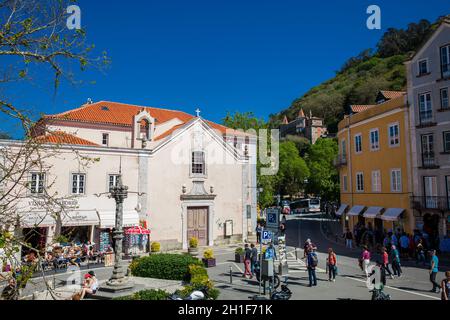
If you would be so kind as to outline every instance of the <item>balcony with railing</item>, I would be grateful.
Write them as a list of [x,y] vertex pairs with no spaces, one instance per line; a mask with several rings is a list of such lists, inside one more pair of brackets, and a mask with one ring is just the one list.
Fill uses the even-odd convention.
[[435,153],[432,151],[428,152],[423,152],[422,155],[422,168],[428,168],[430,169],[437,168],[439,167],[437,161],[435,157]]
[[424,196],[420,197],[414,196],[416,197],[412,197],[413,204],[413,208],[417,210],[427,210],[446,211],[450,211],[450,197],[444,196]]
[[432,110],[424,110],[419,112],[419,122],[418,127],[422,127],[433,126],[436,124],[433,120],[433,114]]
[[335,158],[334,163],[334,165],[337,167],[346,166],[347,164],[347,158],[345,154],[340,154]]

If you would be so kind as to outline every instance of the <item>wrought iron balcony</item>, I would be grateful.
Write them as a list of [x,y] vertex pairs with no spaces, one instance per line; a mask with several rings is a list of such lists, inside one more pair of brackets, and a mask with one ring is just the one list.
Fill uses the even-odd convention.
[[334,163],[334,165],[337,167],[339,167],[347,165],[347,159],[346,155],[340,154],[335,158]]
[[438,165],[435,157],[435,153],[432,151],[428,152],[423,152],[422,155],[422,160],[423,168],[434,168],[438,167]]
[[424,196],[420,197],[414,196],[416,197],[412,197],[413,204],[413,208],[417,210],[429,210],[446,211],[450,211],[450,197],[442,196]]

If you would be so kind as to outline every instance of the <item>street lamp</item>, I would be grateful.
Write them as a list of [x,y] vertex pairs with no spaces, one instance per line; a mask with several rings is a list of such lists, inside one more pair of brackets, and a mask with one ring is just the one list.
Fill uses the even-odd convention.
[[125,275],[121,254],[122,254],[123,234],[123,202],[128,197],[128,193],[135,193],[140,196],[146,193],[132,192],[128,192],[128,186],[123,185],[122,179],[121,168],[116,181],[116,185],[110,188],[109,192],[97,194],[94,194],[98,197],[107,193],[108,198],[113,198],[116,204],[115,217],[116,218],[114,235],[115,245],[114,268],[111,277],[106,283],[107,287],[105,291],[121,291],[131,289],[133,285]]

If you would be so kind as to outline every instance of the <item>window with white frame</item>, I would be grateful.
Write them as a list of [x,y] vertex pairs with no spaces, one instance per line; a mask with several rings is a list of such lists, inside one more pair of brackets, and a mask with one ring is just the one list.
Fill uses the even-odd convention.
[[419,76],[422,75],[428,74],[429,72],[428,67],[428,63],[427,59],[423,59],[418,62]]
[[450,131],[445,131],[447,132],[443,132],[443,140],[444,152],[450,152]]
[[112,188],[117,186],[117,183],[119,175],[117,174],[110,174],[108,177],[108,184],[109,190]]
[[370,148],[372,151],[377,150],[379,150],[379,130],[377,129],[372,129],[370,132]]
[[432,106],[431,93],[429,92],[427,93],[419,94],[419,113],[420,123],[429,122],[432,120]]
[[203,151],[193,151],[192,154],[191,173],[195,175],[204,175],[206,174],[205,161],[205,156]]
[[102,136],[102,145],[107,146],[109,145],[109,134],[107,133],[103,133]]
[[372,192],[381,192],[381,174],[380,170],[376,170],[372,171]]
[[441,48],[440,52],[441,56],[441,70],[442,78],[446,78],[450,77],[450,45],[447,45],[442,47]]
[[81,173],[75,173],[77,174],[72,174],[72,194],[83,194],[85,193],[86,179],[86,175]]
[[449,87],[440,89],[440,95],[441,105],[441,109],[448,109],[450,108],[449,101],[448,88]]
[[392,169],[391,172],[391,191],[394,192],[401,192],[402,190],[402,185],[401,170],[399,169]]
[[30,174],[30,185],[29,183],[30,189],[30,193],[33,194],[42,194],[44,193],[45,183],[45,173],[38,173],[34,172]]
[[358,134],[354,136],[355,142],[355,152],[357,153],[361,153],[362,151],[362,135],[360,134]]
[[357,172],[356,175],[356,191],[359,192],[363,192],[364,190],[364,177],[362,172]]
[[348,191],[348,179],[347,175],[343,175],[342,178],[342,185],[343,191]]
[[389,125],[388,130],[389,138],[388,136],[389,146],[398,146],[400,143],[399,124],[395,123],[397,124],[393,124]]

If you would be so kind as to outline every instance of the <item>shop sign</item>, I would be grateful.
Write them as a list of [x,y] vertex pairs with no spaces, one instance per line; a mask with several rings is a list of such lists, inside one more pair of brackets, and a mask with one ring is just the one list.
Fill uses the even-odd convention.
[[74,209],[79,207],[78,199],[65,199],[55,200],[56,204],[52,204],[46,203],[48,202],[43,199],[32,199],[28,201],[28,207],[30,211],[53,209],[56,211],[61,211],[61,209],[67,210],[68,209]]
[[63,225],[70,226],[94,225],[98,224],[99,220],[96,212],[94,211],[86,211],[84,212],[70,212],[64,215],[63,216],[62,221],[63,219]]

